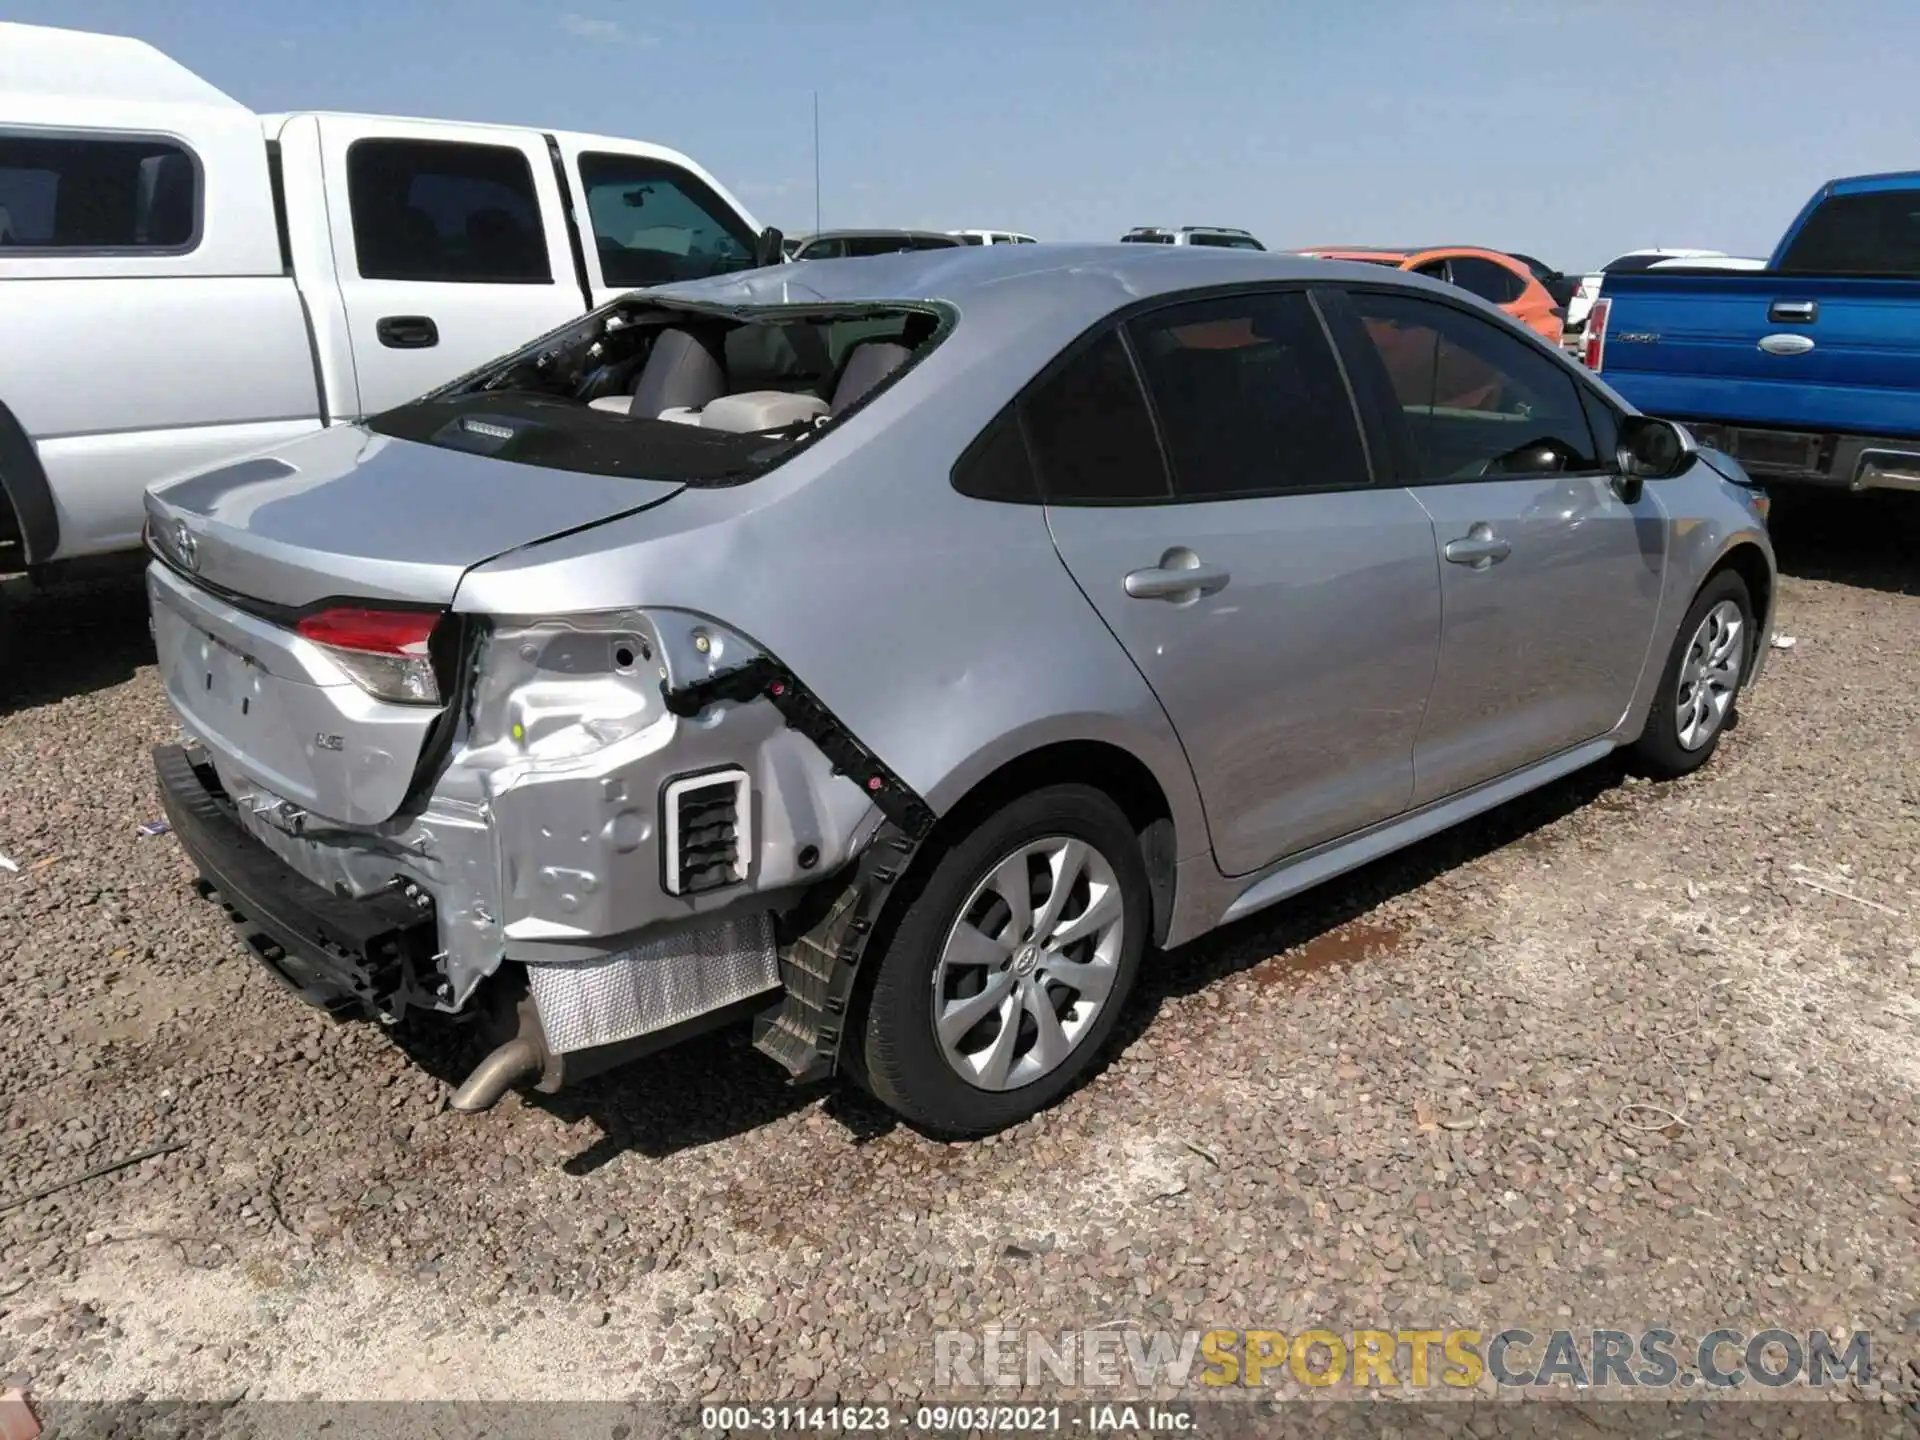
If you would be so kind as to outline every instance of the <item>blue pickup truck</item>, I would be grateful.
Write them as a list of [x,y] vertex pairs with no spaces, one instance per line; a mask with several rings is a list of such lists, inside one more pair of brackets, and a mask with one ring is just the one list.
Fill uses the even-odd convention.
[[1834,180],[1821,188],[1791,225],[1762,272],[1655,270],[1609,276],[1587,328],[1584,359],[1641,411],[1684,422],[1702,443],[1729,453],[1762,483],[1820,485],[1848,489],[1920,489],[1920,171]]

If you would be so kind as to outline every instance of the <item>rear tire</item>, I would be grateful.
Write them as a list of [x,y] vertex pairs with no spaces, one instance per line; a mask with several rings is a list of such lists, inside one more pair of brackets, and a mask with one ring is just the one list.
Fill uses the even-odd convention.
[[953,1138],[991,1133],[1029,1117],[1056,1101],[1089,1070],[1112,1031],[1138,970],[1150,923],[1149,885],[1138,837],[1120,806],[1091,786],[1065,784],[1046,787],[1004,805],[954,842],[938,860],[881,952],[864,1016],[857,1076],[877,1099],[926,1132]]
[[1642,734],[1628,755],[1639,772],[1661,779],[1677,778],[1701,767],[1714,753],[1723,734],[1735,723],[1739,690],[1748,676],[1758,640],[1750,593],[1742,577],[1729,569],[1712,577],[1696,596],[1676,634]]

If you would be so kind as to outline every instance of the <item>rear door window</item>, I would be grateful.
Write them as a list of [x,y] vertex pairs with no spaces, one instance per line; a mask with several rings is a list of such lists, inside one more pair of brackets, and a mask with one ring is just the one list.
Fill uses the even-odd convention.
[[200,229],[201,179],[198,160],[179,142],[157,137],[72,136],[0,129],[0,250],[183,252],[196,246]]
[[699,178],[669,163],[645,157],[604,152],[582,152],[578,164],[603,279],[610,286],[650,286],[752,268],[756,238],[739,215]]
[[1366,452],[1342,375],[1310,302],[1302,291],[1231,296],[1156,310],[1129,323],[1129,331],[1161,426],[1177,495],[1185,500],[1360,487],[1370,482]]
[[347,151],[347,183],[358,272],[364,279],[489,284],[548,284],[553,277],[532,169],[522,151],[511,147],[454,142],[380,138],[356,140]]

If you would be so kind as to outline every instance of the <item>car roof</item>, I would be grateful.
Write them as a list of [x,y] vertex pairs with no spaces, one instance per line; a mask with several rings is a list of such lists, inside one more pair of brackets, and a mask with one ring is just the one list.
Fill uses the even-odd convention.
[[1305,247],[1299,253],[1326,256],[1366,256],[1378,259],[1394,258],[1404,261],[1426,256],[1455,255],[1475,256],[1501,261],[1515,262],[1525,266],[1528,257],[1490,247],[1466,244],[1441,244],[1400,247],[1353,245],[1332,245]]
[[1370,263],[1377,264],[1383,261],[1402,262],[1418,252],[1381,247],[1353,246],[1316,246],[1303,249],[1295,253],[1331,259],[1351,258],[1358,259],[1363,257]]
[[807,262],[804,267],[781,265],[649,289],[645,295],[727,306],[754,306],[835,303],[937,302],[951,306],[965,318],[961,331],[988,345],[996,338],[1041,327],[1056,334],[1059,344],[1133,301],[1228,284],[1300,281],[1402,284],[1459,300],[1465,291],[1407,272],[1383,272],[1379,266],[1270,251],[1105,243],[959,247]]

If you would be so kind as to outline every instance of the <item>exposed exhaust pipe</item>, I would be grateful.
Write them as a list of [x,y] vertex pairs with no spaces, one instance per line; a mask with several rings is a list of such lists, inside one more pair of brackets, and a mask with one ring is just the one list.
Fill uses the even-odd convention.
[[500,1045],[484,1058],[455,1091],[449,1102],[454,1110],[471,1113],[486,1110],[496,1103],[511,1085],[523,1077],[540,1073],[545,1065],[545,1048],[535,1039],[520,1035]]
[[483,1111],[493,1106],[512,1085],[531,1076],[541,1076],[553,1065],[555,1057],[550,1056],[536,1006],[529,995],[517,988],[496,990],[494,997],[493,1034],[509,1035],[479,1062],[449,1099],[451,1109],[468,1113]]

